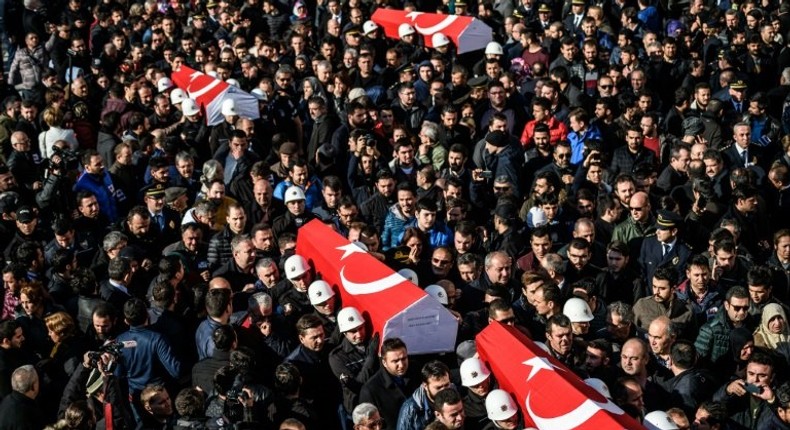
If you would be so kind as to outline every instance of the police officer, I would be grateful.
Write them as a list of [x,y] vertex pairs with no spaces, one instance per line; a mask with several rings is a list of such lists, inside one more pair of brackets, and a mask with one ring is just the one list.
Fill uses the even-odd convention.
[[340,310],[337,317],[337,326],[343,338],[339,345],[332,350],[329,356],[329,363],[333,372],[340,382],[343,390],[343,405],[349,419],[355,405],[359,403],[358,397],[363,384],[379,369],[379,362],[377,353],[378,347],[378,336],[372,339],[368,336],[369,332],[364,317],[355,307],[347,307]]

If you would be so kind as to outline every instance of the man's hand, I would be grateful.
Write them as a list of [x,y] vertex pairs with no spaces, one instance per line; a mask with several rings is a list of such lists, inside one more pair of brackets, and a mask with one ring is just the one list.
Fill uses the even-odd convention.
[[744,396],[747,392],[744,387],[745,383],[742,379],[737,379],[729,384],[726,388],[726,393],[730,395],[734,395],[740,397]]
[[205,280],[206,282],[210,281],[211,277],[211,273],[207,270],[204,271],[200,273],[201,278]]
[[482,176],[483,169],[478,168],[471,171],[472,179],[473,181],[478,182],[482,182],[486,179]]
[[767,385],[761,386],[762,390],[760,393],[753,393],[752,395],[756,397],[771,403],[775,402],[775,395],[771,387]]

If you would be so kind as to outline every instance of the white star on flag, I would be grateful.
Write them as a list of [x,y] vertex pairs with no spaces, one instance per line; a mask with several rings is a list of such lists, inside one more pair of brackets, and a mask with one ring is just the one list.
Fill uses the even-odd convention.
[[550,362],[547,358],[535,356],[521,363],[531,367],[530,373],[527,378],[527,382],[531,379],[541,370],[549,370],[554,371],[554,368],[562,370]]
[[348,243],[350,244],[343,245],[335,248],[338,250],[344,251],[344,253],[340,259],[341,261],[350,255],[354,253],[365,253],[366,251],[362,249],[354,243]]

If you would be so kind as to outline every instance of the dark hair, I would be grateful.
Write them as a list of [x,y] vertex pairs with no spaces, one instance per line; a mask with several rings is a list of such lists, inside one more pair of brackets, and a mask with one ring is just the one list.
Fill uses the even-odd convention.
[[130,326],[134,327],[143,325],[148,318],[148,314],[145,302],[141,299],[134,297],[129,299],[128,299],[124,305],[124,317]]
[[168,280],[172,280],[180,270],[183,266],[181,259],[178,255],[172,254],[163,256],[159,262],[158,267],[159,272],[164,278]]
[[399,338],[390,338],[383,341],[381,346],[380,355],[382,358],[385,357],[388,352],[395,351],[402,349],[407,350],[406,344]]
[[297,367],[293,364],[289,362],[285,362],[276,367],[274,377],[274,386],[276,390],[284,395],[292,395],[297,393],[301,384],[301,376]]
[[174,405],[177,412],[182,418],[201,418],[204,412],[204,397],[200,390],[193,387],[189,387],[181,390],[175,398]]
[[729,303],[732,298],[745,299],[750,299],[750,295],[746,288],[739,286],[732,286],[727,292],[725,296],[725,301]]
[[210,317],[218,318],[224,314],[231,303],[231,292],[229,289],[221,288],[216,288],[208,290],[205,300],[206,304],[206,311]]
[[666,266],[659,266],[655,271],[652,278],[663,281],[667,281],[670,283],[670,287],[674,289],[677,277],[676,273],[672,267]]
[[153,303],[163,308],[167,308],[174,303],[176,293],[175,289],[171,283],[167,281],[160,281],[155,283],[152,289],[151,298]]
[[670,355],[672,362],[676,366],[681,369],[691,369],[695,364],[697,357],[697,352],[693,343],[685,340],[677,340],[672,346],[670,350]]
[[437,360],[434,360],[427,363],[422,367],[421,371],[421,375],[422,381],[426,383],[432,378],[440,378],[446,375],[449,375],[449,369],[447,365],[442,362]]
[[227,365],[220,368],[215,372],[213,380],[214,384],[214,389],[218,395],[226,396],[233,386],[239,374],[239,370],[230,365]]
[[57,248],[54,253],[50,260],[51,266],[54,273],[61,273],[65,272],[68,265],[73,264],[74,260],[74,251],[68,248]]
[[445,405],[453,405],[457,404],[462,401],[461,396],[455,388],[449,387],[451,388],[446,388],[440,391],[435,395],[434,402],[434,410],[441,413]]
[[128,259],[124,258],[115,258],[108,263],[108,274],[110,279],[115,280],[120,280],[132,272],[131,263]]
[[16,329],[20,327],[19,323],[15,320],[7,320],[0,322],[0,342],[7,339],[10,340],[15,336]]
[[72,274],[69,284],[72,289],[78,294],[84,296],[90,296],[95,294],[98,286],[94,272],[87,268],[77,267]]
[[562,328],[571,328],[571,321],[569,317],[561,313],[551,316],[547,321],[546,326],[546,333],[550,334],[554,326]]
[[752,286],[764,286],[769,289],[772,288],[772,272],[768,267],[764,266],[753,266],[747,273],[746,279],[747,285]]
[[296,324],[296,328],[297,332],[300,336],[304,335],[308,330],[319,327],[323,327],[323,322],[317,315],[313,314],[306,314],[299,318]]

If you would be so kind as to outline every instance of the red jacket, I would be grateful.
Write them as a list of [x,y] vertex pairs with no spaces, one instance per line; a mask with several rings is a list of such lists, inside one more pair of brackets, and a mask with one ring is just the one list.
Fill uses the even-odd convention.
[[[550,142],[552,146],[556,145],[560,140],[566,140],[568,132],[567,126],[561,121],[552,116],[545,123],[548,125],[550,134]],[[526,149],[532,146],[532,139],[535,125],[537,124],[537,120],[531,120],[526,125],[521,136],[520,142],[525,149]]]

